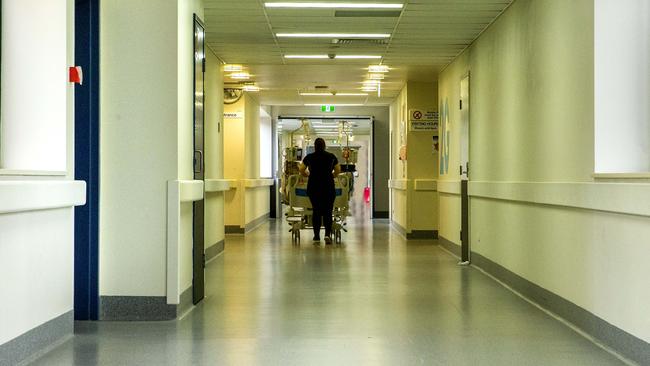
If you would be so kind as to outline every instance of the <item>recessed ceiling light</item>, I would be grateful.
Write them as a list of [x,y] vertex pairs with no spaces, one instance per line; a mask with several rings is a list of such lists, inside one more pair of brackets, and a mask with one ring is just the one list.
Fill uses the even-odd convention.
[[344,8],[351,9],[402,9],[404,4],[396,3],[363,3],[341,2],[337,3],[323,2],[266,2],[265,6],[269,8],[328,8],[339,9]]
[[374,55],[336,55],[335,58],[338,59],[378,59],[382,58],[382,56]]
[[369,72],[372,73],[385,73],[389,72],[389,67],[385,65],[370,65],[368,69]]
[[376,92],[378,90],[377,87],[364,87],[360,89],[363,91],[366,92]]
[[336,96],[368,96],[368,94],[366,93],[337,93]]
[[261,89],[257,86],[249,85],[247,85],[243,87],[243,91],[250,92],[257,92]]
[[363,82],[364,86],[376,86],[380,84],[380,81],[378,80],[367,80]]
[[383,80],[385,76],[381,73],[372,73],[368,75],[368,78],[371,80]]
[[325,59],[329,58],[328,55],[284,55],[284,58],[291,59]]
[[236,72],[238,73],[234,73],[230,74],[230,78],[235,79],[246,80],[250,78],[250,74],[246,72]]
[[390,38],[390,34],[380,33],[277,33],[276,36],[282,38],[341,38],[346,39],[353,38],[376,39]]
[[243,66],[241,65],[224,65],[224,66],[223,70],[226,72],[240,72],[243,70]]

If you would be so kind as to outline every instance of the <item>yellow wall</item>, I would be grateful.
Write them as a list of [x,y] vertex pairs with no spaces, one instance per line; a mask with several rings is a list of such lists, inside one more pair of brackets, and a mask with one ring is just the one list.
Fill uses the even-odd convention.
[[235,189],[228,190],[225,194],[225,225],[234,226],[240,226],[244,221],[243,194],[239,182],[245,178],[245,146],[243,142],[245,141],[245,97],[242,97],[237,103],[224,105],[224,109],[225,113],[234,113],[238,114],[239,118],[224,118],[224,178],[229,179],[236,180]]
[[[438,229],[438,193],[434,191],[427,191],[415,190],[415,180],[437,180],[438,174],[438,155],[433,153],[433,136],[438,133],[419,131],[408,131],[408,117],[407,119],[408,145],[407,176],[409,180],[409,219],[408,230],[432,231]],[[437,85],[433,83],[415,82],[409,82],[407,86],[407,118],[408,116],[408,110],[430,108],[437,111]]]
[[[211,50],[207,48],[206,59],[205,90],[206,94],[205,127],[205,159],[206,179],[224,179],[223,121],[224,106],[223,101],[223,78],[219,61]],[[208,248],[224,240],[224,192],[207,193],[205,199],[205,246]]]
[[[391,164],[390,171],[390,181],[399,181],[406,180],[406,162],[399,160],[399,153],[401,145],[406,145],[407,141],[406,125],[407,117],[407,91],[405,87],[393,102],[390,107],[390,143],[391,153],[390,160]],[[406,229],[408,225],[408,214],[407,191],[402,189],[390,188],[390,217],[393,222]]]
[[225,113],[238,113],[241,118],[229,118],[225,120],[224,141],[224,178],[237,180],[236,188],[227,192],[225,196],[225,224],[229,226],[237,226],[243,228],[247,225],[270,212],[270,190],[268,186],[258,187],[246,187],[246,180],[260,178],[260,104],[255,95],[247,93],[235,104],[225,105]]
[[[438,230],[438,193],[434,191],[415,190],[415,180],[423,180],[436,181],[438,174],[438,158],[432,149],[434,132],[409,132],[409,110],[431,108],[437,111],[437,87],[435,83],[417,82],[408,82],[399,95],[391,105],[391,133],[391,180],[393,184],[391,191],[391,220],[410,233],[414,231],[433,231]],[[402,145],[407,145],[407,161],[399,161],[399,152]]]
[[[449,101],[451,138],[450,161],[458,162],[457,111],[460,78],[469,71],[471,76],[470,91],[470,192],[471,198],[470,239],[473,251],[583,308],[610,323],[646,341],[650,341],[650,320],[647,316],[647,305],[650,301],[646,280],[650,275],[650,267],[645,263],[650,253],[650,247],[642,238],[650,237],[650,219],[645,215],[630,215],[635,207],[618,194],[620,185],[594,181],[594,48],[593,0],[547,0],[543,1],[518,0],[460,57],[443,72],[440,78],[440,101]],[[606,198],[621,203],[615,214],[589,208]],[[559,188],[575,190],[571,207],[554,198],[553,191]],[[455,239],[458,221],[441,219],[441,232]],[[457,198],[442,196],[441,209],[445,210],[458,204]],[[457,181],[452,162],[448,175],[441,176],[442,180]],[[498,198],[505,193],[513,196],[509,199]],[[598,188],[602,194],[589,193]],[[553,204],[536,204],[542,200]]]
[[[439,180],[438,184],[440,208],[439,233],[440,237],[460,245],[461,218],[460,199],[460,176],[458,167],[460,166],[460,111],[459,107],[460,93],[460,82],[468,73],[467,63],[469,52],[465,52],[458,57],[442,74],[439,81],[440,138],[439,168],[442,160],[446,158],[448,167],[446,171],[439,169]],[[472,161],[472,171],[474,166]]]

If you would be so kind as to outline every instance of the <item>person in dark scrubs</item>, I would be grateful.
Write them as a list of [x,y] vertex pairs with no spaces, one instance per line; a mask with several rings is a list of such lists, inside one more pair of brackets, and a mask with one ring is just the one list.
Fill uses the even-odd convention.
[[326,146],[325,141],[321,138],[315,139],[315,152],[307,155],[300,166],[300,173],[304,176],[308,177],[307,192],[311,202],[313,210],[313,220],[314,242],[320,241],[320,231],[322,222],[325,229],[325,240],[326,244],[331,244],[332,219],[333,209],[336,194],[334,180],[341,172],[341,168],[335,155],[326,151]]

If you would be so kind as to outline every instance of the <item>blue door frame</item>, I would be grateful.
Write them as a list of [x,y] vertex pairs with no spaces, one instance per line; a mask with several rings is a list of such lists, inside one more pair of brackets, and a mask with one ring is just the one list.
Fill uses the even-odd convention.
[[75,85],[75,179],[87,182],[87,205],[75,207],[74,284],[74,316],[76,320],[99,320],[99,263],[98,259],[99,193],[99,0],[75,0],[75,64],[82,67],[84,76],[83,85]]

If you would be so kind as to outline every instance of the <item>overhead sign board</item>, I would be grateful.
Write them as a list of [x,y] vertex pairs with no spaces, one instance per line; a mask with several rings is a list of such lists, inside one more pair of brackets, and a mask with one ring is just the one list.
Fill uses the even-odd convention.
[[324,112],[335,112],[335,106],[329,105],[322,105],[321,107],[321,111]]
[[439,127],[439,113],[432,108],[426,108],[422,109],[413,109],[409,110],[409,131],[433,131],[437,132]]

